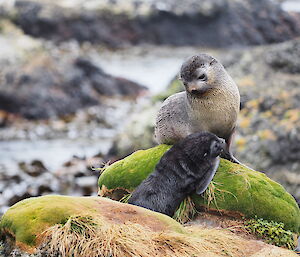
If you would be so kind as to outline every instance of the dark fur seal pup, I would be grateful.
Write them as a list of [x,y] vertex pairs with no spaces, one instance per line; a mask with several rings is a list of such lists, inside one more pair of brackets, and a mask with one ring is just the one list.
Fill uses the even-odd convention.
[[191,134],[202,131],[208,131],[226,140],[227,149],[222,156],[234,162],[238,162],[231,153],[230,146],[235,128],[240,106],[240,95],[237,86],[220,62],[211,56],[204,54],[200,54],[191,57],[181,66],[180,77],[185,87],[185,92],[181,92],[173,95],[166,99],[158,113],[156,120],[155,133],[155,137],[158,143],[173,144]]
[[171,216],[172,216],[180,204],[187,196],[196,191],[199,194],[203,193],[206,189],[211,181],[219,165],[219,156],[222,151],[225,144],[224,140],[208,132],[201,132],[190,135],[183,140],[177,143],[165,153],[157,165],[154,172],[138,186],[129,199],[128,203],[142,207]]

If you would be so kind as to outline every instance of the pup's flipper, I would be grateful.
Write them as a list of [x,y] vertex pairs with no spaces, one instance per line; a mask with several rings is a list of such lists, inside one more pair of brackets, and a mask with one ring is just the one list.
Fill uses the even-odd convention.
[[205,174],[197,187],[196,192],[196,193],[200,195],[201,194],[206,190],[213,178],[218,168],[220,162],[220,158],[217,158],[216,162],[215,162],[214,166],[211,171],[209,171]]

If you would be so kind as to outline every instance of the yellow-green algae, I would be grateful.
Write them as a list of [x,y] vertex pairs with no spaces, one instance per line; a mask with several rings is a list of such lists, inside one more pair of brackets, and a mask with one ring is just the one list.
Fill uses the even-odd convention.
[[[126,208],[131,208],[130,217],[132,216],[134,221],[138,215],[142,215],[144,219],[149,220],[150,218],[156,220],[155,224],[160,222],[166,226],[168,230],[184,233],[183,227],[178,223],[166,215],[158,213],[136,206],[121,203],[102,197],[75,197],[67,196],[49,195],[51,196],[46,196],[30,198],[19,202],[13,206],[2,216],[0,224],[0,236],[6,236],[8,232],[14,236],[17,243],[21,243],[28,246],[33,247],[35,246],[37,237],[48,228],[57,224],[63,224],[72,216],[76,215],[102,218],[106,218],[106,213],[103,213],[107,208],[100,207],[108,204],[116,210],[119,210],[126,214]],[[114,223],[114,215],[117,215],[117,211],[112,211],[112,219],[105,219],[108,221]],[[125,223],[128,216],[123,217]],[[132,207],[137,211],[132,212]]]
[[[222,211],[229,211],[238,212],[249,218],[257,217],[272,221],[281,222],[285,224],[285,228],[297,233],[300,233],[300,210],[294,198],[279,184],[273,181],[263,173],[251,170],[241,165],[235,164],[223,159],[222,158],[220,165],[211,185],[202,197],[194,194],[192,198],[197,207],[203,206]],[[161,157],[171,146],[167,145],[160,145],[153,148],[138,151],[106,168],[100,177],[98,183],[100,190],[103,185],[108,189],[123,188],[132,191],[137,186],[154,170],[155,166]]]

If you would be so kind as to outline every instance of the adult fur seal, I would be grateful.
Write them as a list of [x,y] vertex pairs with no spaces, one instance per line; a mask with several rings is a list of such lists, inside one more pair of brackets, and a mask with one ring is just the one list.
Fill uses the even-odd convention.
[[206,189],[211,181],[219,165],[219,156],[222,151],[225,144],[224,140],[208,132],[199,132],[191,135],[177,143],[165,153],[157,165],[154,172],[147,177],[137,188],[129,199],[128,203],[140,206],[145,208],[172,216],[181,202],[190,194],[196,191],[199,194],[203,193]]
[[231,153],[230,147],[232,138],[235,128],[240,106],[240,96],[239,91],[236,85],[221,63],[211,56],[204,54],[200,54],[191,57],[183,63],[180,73],[180,77],[185,87],[185,92],[181,92],[173,95],[166,99],[158,113],[156,120],[155,133],[155,137],[158,143],[173,144],[191,134],[202,131],[208,131],[226,140],[226,151],[224,151],[223,157],[234,162],[238,162]]

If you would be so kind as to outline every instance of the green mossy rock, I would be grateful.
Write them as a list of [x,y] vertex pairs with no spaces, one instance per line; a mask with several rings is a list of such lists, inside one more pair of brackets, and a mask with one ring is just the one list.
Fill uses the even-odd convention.
[[[232,163],[226,160],[222,159],[220,165],[211,185],[205,193],[203,197],[193,194],[192,198],[197,207],[204,207],[222,212],[236,214],[240,214],[248,218],[256,217],[283,223],[285,224],[285,228],[297,233],[300,233],[300,210],[294,198],[279,184],[273,181],[264,174],[260,172],[254,171],[240,165]],[[100,177],[98,183],[100,191],[111,190],[121,188],[131,192],[154,170],[155,166],[161,157],[171,146],[167,145],[160,145],[153,148],[138,151],[106,168]]]
[[25,249],[36,246],[38,236],[48,228],[57,224],[65,224],[70,217],[75,215],[96,217],[112,223],[129,222],[137,223],[155,230],[165,229],[178,232],[182,232],[183,228],[178,222],[165,215],[158,213],[139,207],[122,203],[101,197],[81,197],[59,196],[51,195],[49,196],[35,197],[21,201],[10,208],[2,217],[0,224],[0,237],[5,237],[11,234],[15,239],[16,243],[20,248]]

